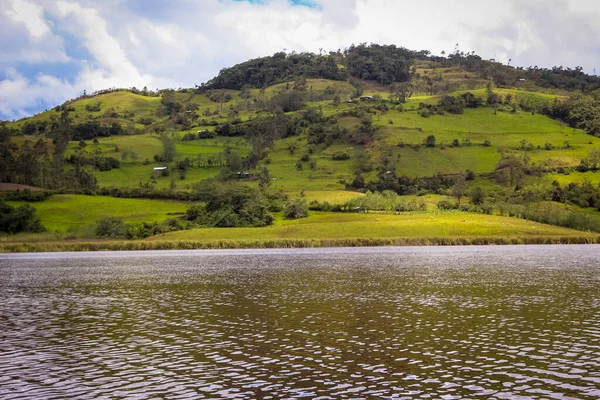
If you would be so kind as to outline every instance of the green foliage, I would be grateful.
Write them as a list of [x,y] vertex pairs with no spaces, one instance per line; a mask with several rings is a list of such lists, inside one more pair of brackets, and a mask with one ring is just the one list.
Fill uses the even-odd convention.
[[347,160],[351,158],[350,152],[347,150],[343,151],[340,151],[333,153],[331,157],[333,159],[331,160],[340,161]]
[[182,104],[177,101],[175,95],[174,91],[166,91],[162,93],[161,102],[161,106],[158,111],[158,115],[172,115],[178,113],[182,108]]
[[174,139],[164,132],[161,136],[161,140],[163,145],[163,153],[162,155],[165,162],[172,162],[176,155],[176,147]]
[[305,105],[304,100],[304,94],[297,92],[284,92],[276,95],[271,98],[267,107],[268,111],[275,112],[279,110],[286,112],[298,111]]
[[307,78],[319,78],[341,80],[345,78],[343,71],[339,70],[335,58],[328,56],[320,56],[310,53],[297,53],[287,54],[280,52],[271,56],[253,59],[231,67],[222,69],[217,76],[198,88],[199,90],[212,89],[231,89],[238,90],[245,86],[260,88],[281,82],[292,80],[297,76],[303,76]]
[[438,107],[450,113],[455,114],[462,114],[464,111],[465,104],[462,98],[450,96],[443,96],[438,103]]
[[291,219],[295,219],[304,218],[308,217],[308,206],[305,200],[296,199],[290,201],[285,204],[284,209],[284,214],[285,218]]
[[127,227],[122,218],[106,216],[99,219],[96,225],[95,232],[96,236],[100,237],[117,238],[125,237],[127,231]]
[[426,139],[424,141],[424,145],[427,147],[431,148],[435,147],[436,143],[436,139],[434,135],[428,135]]
[[451,192],[452,196],[456,197],[459,204],[460,204],[461,199],[467,189],[467,186],[465,177],[461,175],[456,181],[453,187]]
[[0,232],[12,234],[23,232],[29,232],[36,233],[43,232],[46,230],[42,225],[39,218],[36,214],[36,209],[27,203],[15,208],[1,201],[0,202]]
[[85,107],[86,111],[91,112],[99,112],[101,109],[101,102],[96,102],[94,103],[89,103],[85,105]]
[[410,60],[413,54],[411,51],[401,47],[371,44],[371,45],[361,44],[357,46],[351,45],[344,53],[346,61],[347,69],[350,75],[357,78],[367,80],[374,80],[383,85],[388,85],[394,82],[403,82],[408,81],[410,76],[409,71]]
[[486,197],[486,193],[480,186],[476,186],[470,191],[471,203],[475,205],[480,205],[484,203]]
[[351,212],[362,211],[380,211],[397,212],[420,211],[425,211],[427,207],[425,202],[421,200],[412,199],[408,202],[403,198],[390,190],[385,190],[381,192],[369,192],[364,196],[355,198],[349,201],[344,204],[344,209]]
[[205,202],[204,206],[197,205],[190,207],[186,213],[186,219],[204,226],[219,227],[264,226],[273,224],[274,218],[269,210],[269,200],[259,191],[239,182],[221,182],[214,180],[207,180],[195,185],[195,192],[198,199]]
[[446,200],[442,200],[437,204],[437,208],[441,210],[452,210],[457,209],[460,207],[459,203]]

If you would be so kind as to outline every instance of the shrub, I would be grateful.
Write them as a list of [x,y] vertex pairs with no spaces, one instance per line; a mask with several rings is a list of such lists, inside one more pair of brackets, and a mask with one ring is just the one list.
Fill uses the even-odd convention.
[[86,104],[85,109],[89,112],[97,112],[101,110],[101,103],[99,102],[95,102],[97,103]]
[[438,103],[438,108],[442,109],[450,113],[455,114],[462,114],[464,111],[464,101],[460,98],[455,97],[451,96],[444,96]]
[[472,189],[470,193],[471,198],[471,202],[476,205],[480,205],[483,204],[485,199],[486,195],[482,188],[481,188],[477,186]]
[[22,232],[31,232],[35,233],[40,232],[44,232],[46,229],[42,226],[38,216],[35,215],[36,209],[27,203],[15,208],[1,201],[0,202],[0,232],[3,232],[11,234]]
[[332,154],[332,160],[340,161],[341,160],[346,160],[350,159],[350,155],[348,151],[343,151],[345,152],[336,152]]
[[421,115],[420,116],[424,118],[428,118],[431,114],[431,112],[426,108],[422,109],[419,114]]
[[446,200],[441,200],[437,205],[438,209],[443,210],[449,210],[458,209],[459,207],[458,203],[453,202]]
[[491,146],[491,144],[490,140],[486,140],[483,142],[483,146],[487,147]]
[[95,232],[97,236],[102,237],[109,237],[113,238],[120,237],[124,237],[127,233],[127,227],[121,218],[106,216],[97,221]]
[[284,208],[284,216],[289,219],[295,219],[304,218],[308,217],[308,207],[305,200],[296,199],[288,202]]
[[139,123],[146,126],[151,125],[154,121],[154,119],[150,117],[141,117],[138,119],[138,123]]
[[434,135],[430,135],[425,139],[424,144],[427,147],[435,147],[436,143],[436,139]]

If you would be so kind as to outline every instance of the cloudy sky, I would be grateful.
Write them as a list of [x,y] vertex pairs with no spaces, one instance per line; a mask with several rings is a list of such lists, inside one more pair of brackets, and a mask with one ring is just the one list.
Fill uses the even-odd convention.
[[60,0],[0,0],[0,119],[11,120],[50,108],[82,93],[110,87],[190,87],[210,79],[223,67],[278,51],[311,51],[343,49],[353,43],[369,42],[396,45],[418,50],[427,49],[435,53],[452,51],[457,43],[463,51],[474,51],[484,57],[506,62],[511,57],[513,65],[566,66],[583,66],[587,72],[600,71],[600,0],[430,0],[426,1],[384,0]]

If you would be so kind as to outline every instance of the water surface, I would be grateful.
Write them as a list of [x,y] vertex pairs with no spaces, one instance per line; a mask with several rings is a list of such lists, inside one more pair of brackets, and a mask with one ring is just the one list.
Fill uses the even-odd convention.
[[16,254],[0,256],[0,398],[256,398],[414,398],[573,399],[600,398],[600,245],[578,246],[424,247],[383,248]]

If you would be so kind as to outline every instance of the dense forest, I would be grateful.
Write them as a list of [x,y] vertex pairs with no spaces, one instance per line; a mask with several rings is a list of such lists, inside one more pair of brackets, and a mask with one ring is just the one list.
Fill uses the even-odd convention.
[[600,77],[584,74],[582,67],[568,68],[561,67],[541,68],[537,66],[523,67],[515,67],[499,63],[494,60],[486,60],[472,52],[465,53],[456,48],[454,52],[440,56],[433,55],[427,50],[415,51],[393,45],[364,44],[352,45],[346,49],[325,54],[280,52],[273,55],[250,60],[221,70],[216,77],[197,87],[198,90],[219,89],[233,89],[238,90],[245,86],[256,88],[261,88],[278,83],[293,80],[298,77],[338,80],[354,79],[371,80],[387,85],[397,82],[405,82],[411,79],[409,68],[414,61],[428,61],[437,63],[442,67],[457,66],[467,71],[478,73],[485,79],[493,79],[498,86],[510,86],[523,81],[529,81],[539,87],[558,89],[568,91],[579,91],[600,97]]
[[200,90],[213,89],[233,89],[238,90],[245,86],[260,88],[294,79],[300,76],[307,78],[320,78],[334,80],[344,80],[350,78],[379,81],[383,84],[390,84],[394,82],[403,82],[409,80],[409,67],[411,59],[417,56],[415,52],[392,45],[371,45],[361,44],[356,46],[351,46],[343,51],[332,52],[328,54],[298,53],[287,54],[282,52],[277,53],[272,56],[258,58],[227,68],[222,69],[218,75],[199,87]]

